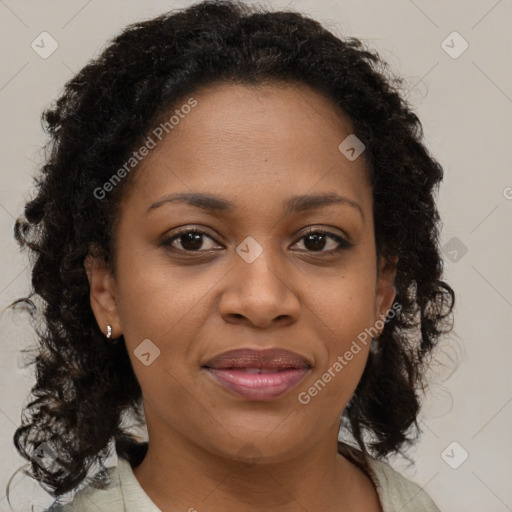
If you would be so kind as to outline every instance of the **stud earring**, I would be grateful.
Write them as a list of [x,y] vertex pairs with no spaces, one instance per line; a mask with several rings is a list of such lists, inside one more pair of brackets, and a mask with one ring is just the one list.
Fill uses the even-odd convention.
[[111,344],[116,344],[118,341],[118,339],[112,339],[112,327],[109,325],[108,324],[106,330],[107,328],[106,338],[109,339]]

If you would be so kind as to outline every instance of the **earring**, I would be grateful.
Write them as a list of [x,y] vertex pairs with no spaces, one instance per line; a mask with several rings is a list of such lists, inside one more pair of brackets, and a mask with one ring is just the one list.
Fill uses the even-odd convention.
[[106,330],[107,328],[106,338],[112,341],[110,342],[113,344],[117,343],[118,340],[116,339],[112,340],[112,327],[109,325],[107,325]]

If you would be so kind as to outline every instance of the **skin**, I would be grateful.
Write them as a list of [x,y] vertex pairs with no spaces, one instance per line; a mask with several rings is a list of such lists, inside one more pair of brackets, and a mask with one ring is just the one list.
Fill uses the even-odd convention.
[[[268,511],[381,511],[375,488],[367,475],[337,452],[338,422],[362,375],[369,351],[369,342],[306,406],[298,401],[298,394],[309,389],[350,347],[364,329],[372,326],[393,305],[396,264],[377,259],[372,214],[372,194],[363,156],[349,162],[337,147],[353,131],[350,119],[322,95],[302,84],[252,86],[217,84],[193,94],[199,104],[144,158],[123,198],[116,236],[118,248],[114,272],[99,260],[88,257],[86,264],[90,285],[91,306],[102,332],[110,323],[114,339],[123,334],[137,379],[142,388],[149,441],[147,457],[133,472],[144,490],[162,511]],[[201,366],[209,359],[225,351],[245,347],[258,348],[281,347],[294,351],[312,361],[312,369],[293,390],[271,401],[249,401],[236,396],[217,384]],[[209,212],[181,202],[167,203],[148,212],[148,207],[168,193],[193,191],[218,195],[234,204],[231,212]],[[283,203],[291,195],[333,193],[349,198],[361,208],[339,203],[284,216]],[[339,245],[329,237],[306,242],[304,228],[322,228],[351,242],[353,247],[323,257]],[[262,254],[250,264],[238,255],[235,248],[249,235],[262,247]],[[176,228],[197,228],[207,233],[195,247],[182,236],[166,246],[159,243],[180,231]],[[133,351],[147,338],[161,351],[149,366],[143,365]]]

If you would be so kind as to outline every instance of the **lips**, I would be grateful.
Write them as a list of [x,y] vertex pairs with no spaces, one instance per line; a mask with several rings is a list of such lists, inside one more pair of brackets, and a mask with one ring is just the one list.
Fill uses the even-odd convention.
[[260,372],[268,373],[288,369],[308,369],[312,367],[307,359],[300,355],[285,349],[275,348],[277,349],[263,349],[259,350],[251,349],[238,349],[225,352],[207,361],[203,366],[212,369],[245,369],[249,372],[255,373]]
[[223,353],[209,360],[203,367],[215,382],[233,394],[247,400],[257,400],[262,401],[275,399],[287,393],[305,378],[312,366],[307,359],[293,352],[283,349],[269,349],[263,350],[239,349]]

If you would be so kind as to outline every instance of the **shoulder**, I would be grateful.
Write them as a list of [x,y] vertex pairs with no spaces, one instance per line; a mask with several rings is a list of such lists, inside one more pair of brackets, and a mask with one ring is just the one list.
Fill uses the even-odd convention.
[[124,512],[125,509],[119,474],[118,466],[108,468],[104,471],[99,472],[90,480],[88,484],[77,491],[71,501],[64,504],[55,503],[43,512],[98,512],[98,510],[107,510],[110,512]]
[[368,454],[363,454],[360,449],[347,443],[342,441],[338,441],[338,451],[366,473],[372,481],[375,487],[384,512],[440,512],[440,510],[424,490],[417,484],[409,480],[399,473],[389,464],[373,457]]
[[402,512],[440,512],[440,510],[426,492],[417,484],[407,479],[386,462],[371,457],[367,457],[368,468],[371,477],[376,487],[384,512],[400,510]]

